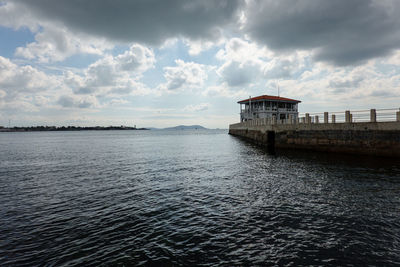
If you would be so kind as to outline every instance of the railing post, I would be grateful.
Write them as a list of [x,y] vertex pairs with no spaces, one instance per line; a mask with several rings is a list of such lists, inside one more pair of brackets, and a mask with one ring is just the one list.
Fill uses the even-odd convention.
[[396,121],[399,122],[400,122],[400,111],[397,111],[396,114]]
[[351,121],[351,115],[349,110],[345,111],[345,121],[346,123],[350,123]]
[[291,114],[289,114],[289,124],[293,124],[293,115]]
[[315,118],[315,123],[318,124],[319,122],[319,116],[316,115]]
[[328,122],[329,118],[329,113],[328,112],[324,112],[324,123],[328,123],[329,121]]
[[331,119],[332,123],[336,123],[336,115],[332,114]]
[[377,121],[376,118],[376,109],[371,109],[370,112],[370,122],[376,122]]
[[310,124],[311,123],[311,119],[309,113],[306,113],[305,116],[306,116],[305,119],[307,124]]

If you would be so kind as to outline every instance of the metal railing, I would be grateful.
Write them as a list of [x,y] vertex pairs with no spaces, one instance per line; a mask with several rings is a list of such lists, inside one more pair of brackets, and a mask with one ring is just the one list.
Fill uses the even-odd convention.
[[[303,118],[309,117],[311,119],[311,123],[343,123],[372,122],[381,122],[400,121],[400,108],[391,108],[389,109],[381,109],[359,110],[351,110],[335,112],[308,113],[300,113],[299,115],[300,121],[302,117]],[[305,119],[306,123],[308,121]],[[327,115],[327,122],[326,120]]]
[[239,123],[234,124],[231,126],[260,126],[264,125],[285,124],[297,124],[340,123],[354,123],[369,122],[373,123],[378,122],[390,122],[395,121],[400,122],[400,109],[390,108],[392,109],[379,109],[347,111],[332,112],[312,113],[299,113],[299,116],[297,117],[292,114],[290,114],[288,119],[283,120],[279,120],[275,117],[267,118],[259,118],[246,121]]

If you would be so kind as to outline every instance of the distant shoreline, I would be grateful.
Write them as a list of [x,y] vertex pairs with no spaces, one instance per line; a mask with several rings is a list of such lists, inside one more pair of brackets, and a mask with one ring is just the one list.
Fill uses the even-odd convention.
[[[77,126],[40,126],[18,127],[14,127],[8,128],[0,125],[0,132],[30,132],[53,131],[89,131],[112,130],[152,130],[156,131],[161,130],[212,130],[199,125],[181,125],[173,127],[161,128],[147,127],[149,128],[139,128],[120,125],[122,126],[106,126],[108,127],[100,126],[93,126],[89,127]],[[216,128],[215,130],[224,130],[222,129]]]
[[29,132],[50,131],[88,131],[109,130],[151,130],[147,128],[141,128],[122,126],[113,126],[103,127],[99,126],[91,127],[67,126],[55,127],[57,126],[33,126],[31,127],[22,127],[4,128],[0,128],[0,132]]

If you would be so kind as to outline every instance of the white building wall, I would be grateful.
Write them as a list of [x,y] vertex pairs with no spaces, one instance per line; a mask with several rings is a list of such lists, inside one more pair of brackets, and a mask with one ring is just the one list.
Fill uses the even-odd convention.
[[[251,120],[259,118],[270,118],[275,117],[279,120],[280,119],[288,119],[289,115],[293,115],[293,119],[297,119],[298,115],[298,104],[291,102],[286,102],[278,101],[280,102],[268,101],[256,101],[251,103],[251,108],[248,103],[246,104],[241,104],[241,109],[240,120],[243,121]],[[279,103],[282,106],[286,107],[279,107]],[[291,107],[287,107],[289,103]]]

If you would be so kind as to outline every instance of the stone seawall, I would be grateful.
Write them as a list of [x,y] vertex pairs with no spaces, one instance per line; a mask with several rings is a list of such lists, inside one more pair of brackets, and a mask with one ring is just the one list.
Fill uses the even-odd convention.
[[400,122],[366,122],[364,123],[353,123],[287,124],[256,125],[250,126],[245,123],[239,123],[230,125],[229,134],[241,137],[258,144],[264,146],[271,148],[284,148],[303,149],[321,151],[383,156],[400,157]]

